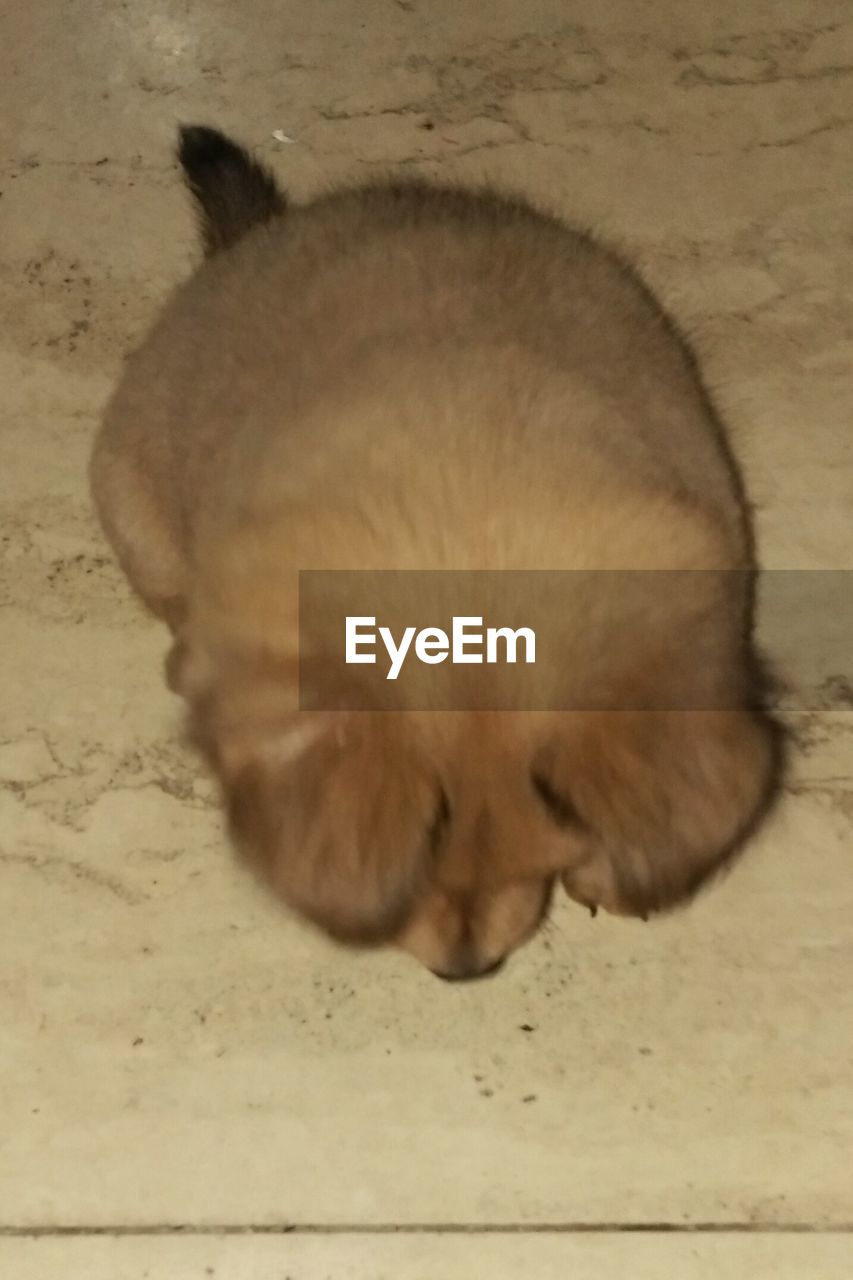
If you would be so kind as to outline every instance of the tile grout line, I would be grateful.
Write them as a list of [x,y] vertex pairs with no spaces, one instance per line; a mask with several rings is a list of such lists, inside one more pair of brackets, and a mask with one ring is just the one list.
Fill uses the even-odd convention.
[[382,1223],[373,1224],[353,1223],[256,1224],[248,1223],[194,1224],[162,1223],[134,1225],[0,1225],[0,1239],[92,1237],[110,1237],[119,1238],[245,1236],[321,1236],[356,1235],[360,1236],[417,1235],[613,1235],[667,1234],[685,1236],[714,1235],[853,1235],[853,1222],[833,1224],[750,1222],[709,1222],[692,1224],[658,1223],[638,1224],[613,1222],[521,1223],[499,1223],[477,1224],[436,1222],[404,1224]]

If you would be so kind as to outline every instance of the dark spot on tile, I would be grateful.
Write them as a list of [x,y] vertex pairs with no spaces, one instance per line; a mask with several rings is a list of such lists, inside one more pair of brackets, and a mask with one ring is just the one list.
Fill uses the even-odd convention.
[[853,708],[853,683],[846,675],[837,674],[829,677],[822,683],[821,690],[833,704]]

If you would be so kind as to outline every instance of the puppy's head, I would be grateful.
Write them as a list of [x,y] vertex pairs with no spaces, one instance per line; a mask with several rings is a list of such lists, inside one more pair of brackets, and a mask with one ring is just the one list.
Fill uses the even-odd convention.
[[583,905],[641,917],[683,903],[736,852],[766,809],[779,763],[776,736],[768,721],[749,711],[502,713],[307,712],[295,710],[280,678],[273,674],[221,687],[200,709],[201,736],[223,782],[231,828],[243,855],[286,903],[337,940],[354,945],[397,944],[410,952],[435,973],[451,980],[493,972],[542,923],[556,882]]
[[563,835],[535,794],[526,771],[527,735],[507,733],[507,716],[470,716],[461,713],[309,712],[294,710],[280,683],[254,679],[220,687],[196,707],[195,734],[222,782],[231,833],[244,859],[290,907],[339,942],[356,946],[399,945],[447,980],[475,977],[495,970],[509,953],[534,933],[544,915],[564,857]]

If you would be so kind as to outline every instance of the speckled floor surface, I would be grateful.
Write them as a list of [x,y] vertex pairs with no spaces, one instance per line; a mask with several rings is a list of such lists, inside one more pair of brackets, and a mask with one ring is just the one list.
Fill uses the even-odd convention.
[[[758,508],[762,561],[776,570],[853,568],[853,14],[843,0],[694,4],[677,1],[249,0],[245,3],[32,0],[0,17],[0,527],[0,787],[0,1274],[22,1280],[516,1280],[658,1280],[849,1280],[853,1268],[853,894],[853,719],[849,684],[837,677],[788,708],[799,745],[789,796],[742,866],[686,915],[650,927],[588,918],[568,906],[495,983],[447,989],[400,955],[344,956],[281,915],[232,866],[209,784],[177,738],[177,707],[160,682],[164,636],[134,606],[94,525],[85,490],[85,461],[98,414],[123,356],[195,254],[191,221],[170,155],[177,120],[219,123],[255,147],[296,195],[385,168],[500,180],[605,231],[632,252],[694,336],[733,431]],[[795,609],[768,637],[781,652],[801,618]]]

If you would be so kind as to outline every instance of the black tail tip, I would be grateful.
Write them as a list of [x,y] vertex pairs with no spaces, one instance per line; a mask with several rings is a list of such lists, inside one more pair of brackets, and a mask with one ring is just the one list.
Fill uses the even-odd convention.
[[284,212],[286,200],[271,173],[244,148],[216,129],[200,125],[179,126],[177,154],[187,186],[195,199],[205,251],[208,256],[228,248],[239,240],[251,229]]
[[218,130],[211,127],[199,125],[181,125],[178,131],[178,141],[177,156],[182,167],[189,173],[203,168],[214,167],[223,163],[243,158],[245,154],[244,150]]

